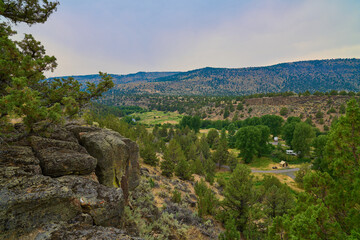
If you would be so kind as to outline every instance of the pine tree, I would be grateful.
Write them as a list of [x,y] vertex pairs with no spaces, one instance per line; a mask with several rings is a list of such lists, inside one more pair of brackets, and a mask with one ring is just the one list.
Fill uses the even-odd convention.
[[223,205],[225,209],[225,213],[234,218],[235,220],[236,228],[241,234],[246,230],[249,218],[249,211],[253,203],[254,199],[254,186],[253,179],[250,168],[243,164],[238,164],[237,166],[231,175],[229,182],[232,184],[227,184],[224,193],[225,198],[223,202]]
[[231,217],[229,217],[225,224],[225,232],[221,233],[219,236],[219,240],[239,240],[241,239],[240,234],[237,230],[236,228],[235,219]]
[[174,162],[170,159],[164,159],[161,163],[161,167],[160,167],[162,171],[162,175],[166,176],[167,177],[172,177],[173,175],[173,171],[174,173],[175,166]]
[[220,169],[222,165],[226,164],[228,159],[229,154],[227,146],[227,142],[226,139],[221,139],[220,142],[217,147],[215,151],[212,156],[214,162],[216,162],[219,168]]
[[1,63],[0,74],[1,78],[0,87],[0,130],[7,126],[8,116],[15,116],[22,117],[24,122],[30,131],[32,127],[38,121],[59,122],[66,117],[73,117],[79,112],[81,107],[85,106],[91,99],[99,98],[101,94],[111,88],[113,84],[109,75],[100,73],[102,79],[97,86],[93,83],[87,83],[87,88],[83,91],[80,90],[81,85],[75,80],[71,78],[65,79],[45,80],[44,71],[54,70],[57,65],[55,57],[46,55],[45,49],[40,42],[36,41],[32,35],[26,34],[23,40],[18,42],[13,41],[11,38],[16,32],[11,29],[11,24],[24,23],[30,25],[38,23],[44,23],[55,10],[59,3],[57,2],[33,0],[9,0],[11,1],[0,1],[0,17],[5,21],[0,23],[0,40],[1,44],[0,59]]
[[188,162],[184,159],[180,159],[180,160],[177,165],[175,169],[175,173],[180,179],[185,180],[190,180],[192,176],[192,174],[190,166]]
[[179,160],[185,159],[185,156],[178,142],[174,139],[172,139],[169,143],[169,144],[164,153],[164,159],[161,164],[161,169],[164,176],[170,177],[172,176],[175,169],[175,166],[181,161]]
[[140,155],[143,159],[145,161],[143,162],[152,166],[157,166],[159,160],[156,155],[156,153],[153,147],[149,144],[145,144],[145,146],[140,148]]

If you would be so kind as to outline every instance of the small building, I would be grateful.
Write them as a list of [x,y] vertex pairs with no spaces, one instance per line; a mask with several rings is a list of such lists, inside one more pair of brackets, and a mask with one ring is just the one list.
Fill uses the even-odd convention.
[[280,164],[281,167],[288,167],[288,163],[285,161],[281,161]]

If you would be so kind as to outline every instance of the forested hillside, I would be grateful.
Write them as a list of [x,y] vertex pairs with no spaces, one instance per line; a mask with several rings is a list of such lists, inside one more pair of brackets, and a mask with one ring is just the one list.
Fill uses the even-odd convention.
[[[112,78],[114,83],[117,84],[136,83],[134,82],[150,81],[154,79],[170,76],[174,74],[178,74],[180,72],[138,72],[138,73],[123,75],[113,74],[109,74]],[[100,75],[98,74],[93,74],[89,75],[82,75],[70,76],[58,77],[61,78],[66,78],[71,77],[78,81],[80,83],[84,84],[88,81],[89,82],[98,83],[101,79]],[[57,78],[55,77],[53,78],[49,78],[52,79]]]
[[[292,91],[295,92],[301,92],[308,91],[313,92],[318,91],[325,92],[331,90],[360,91],[360,59],[333,59],[331,60],[320,60],[285,63],[263,67],[239,68],[230,69],[228,68],[210,68],[210,67],[184,72],[140,72],[135,74],[123,75],[111,75],[114,80],[115,86],[108,94],[112,95],[127,94],[155,93],[165,95],[239,95],[259,93],[280,92]],[[97,75],[90,75],[86,76],[72,76],[81,82],[92,81],[97,81]]]

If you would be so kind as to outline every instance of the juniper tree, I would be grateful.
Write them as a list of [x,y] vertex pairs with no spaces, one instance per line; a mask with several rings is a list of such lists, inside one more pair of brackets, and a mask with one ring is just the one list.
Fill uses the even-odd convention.
[[45,120],[49,122],[58,122],[67,117],[73,117],[79,112],[80,108],[87,104],[91,99],[95,99],[101,96],[101,94],[113,86],[110,75],[99,73],[102,78],[98,85],[91,83],[86,84],[87,88],[82,91],[81,86],[74,78],[62,79],[45,80],[44,71],[53,71],[57,65],[55,57],[46,55],[45,49],[40,42],[36,41],[32,35],[26,33],[23,41],[15,41],[10,38],[17,33],[12,30],[12,26],[18,23],[25,23],[29,25],[46,22],[49,17],[56,9],[59,4],[57,1],[37,0],[8,0],[6,1],[0,1],[0,19],[4,22],[0,22],[0,128],[4,128],[7,124],[9,117],[17,116],[23,118],[24,123],[31,129],[34,123]]

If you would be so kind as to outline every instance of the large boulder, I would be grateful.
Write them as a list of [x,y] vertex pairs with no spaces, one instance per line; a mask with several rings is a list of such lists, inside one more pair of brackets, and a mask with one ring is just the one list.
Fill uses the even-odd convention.
[[43,174],[48,176],[55,177],[74,174],[78,175],[82,175],[89,174],[95,170],[97,160],[93,157],[88,154],[81,153],[71,150],[53,147],[41,150],[36,154],[40,160],[40,164],[42,168]]
[[140,172],[139,161],[139,149],[137,144],[129,139],[123,137],[118,133],[112,130],[75,125],[68,125],[67,129],[75,134],[75,135],[79,140],[81,145],[85,147],[89,154],[97,159],[96,175],[97,175],[100,183],[110,187],[122,187],[126,199],[128,195],[128,191],[134,189],[139,183]]
[[[69,188],[62,185],[55,179],[39,174],[40,165],[35,166],[38,161],[32,153],[27,147],[18,147],[14,146],[4,147],[0,147],[0,158],[1,162],[0,175],[0,238],[5,239],[15,239],[32,230],[38,226],[64,221],[71,219],[82,212],[81,206],[77,203],[73,193]],[[9,153],[13,153],[11,162],[9,160]]]
[[90,127],[85,127],[74,124],[70,126],[62,127],[52,126],[48,129],[43,127],[32,136],[22,135],[16,136],[0,146],[0,239],[109,239],[132,239],[125,235],[118,229],[121,225],[124,207],[129,188],[135,188],[139,181],[138,145],[134,142],[113,131]]
[[35,157],[31,147],[21,146],[0,145],[0,167],[3,168],[6,166],[19,169],[21,166],[21,170],[25,173],[36,174],[41,174],[41,169],[39,165],[40,161]]
[[88,154],[85,148],[77,143],[40,137],[36,136],[30,137],[30,142],[32,147],[40,161],[40,164],[44,175],[55,177],[74,174],[81,175],[89,174],[94,171],[97,163],[96,159]]
[[[47,176],[41,174],[40,162],[35,155],[30,147],[18,146],[6,146],[0,146],[0,239],[20,239],[18,238],[33,239],[38,235],[47,236],[43,239],[49,239],[49,233],[53,231],[54,226],[68,226],[70,222],[78,221],[83,222],[91,228],[93,225],[104,226],[119,227],[122,219],[124,204],[124,198],[121,188],[112,188],[104,186],[93,179],[93,175],[76,176],[78,175],[65,176],[54,178]],[[82,220],[78,220],[80,216],[89,216]],[[44,149],[40,149],[39,152],[43,151]],[[52,147],[46,149],[52,149]]]
[[121,216],[123,215],[124,203],[123,193],[121,188],[110,188],[84,177],[78,176],[64,176],[57,179],[62,185],[67,187],[72,190],[73,196],[78,200],[83,212],[89,214],[92,218],[95,225],[104,226],[119,226],[121,222]]

